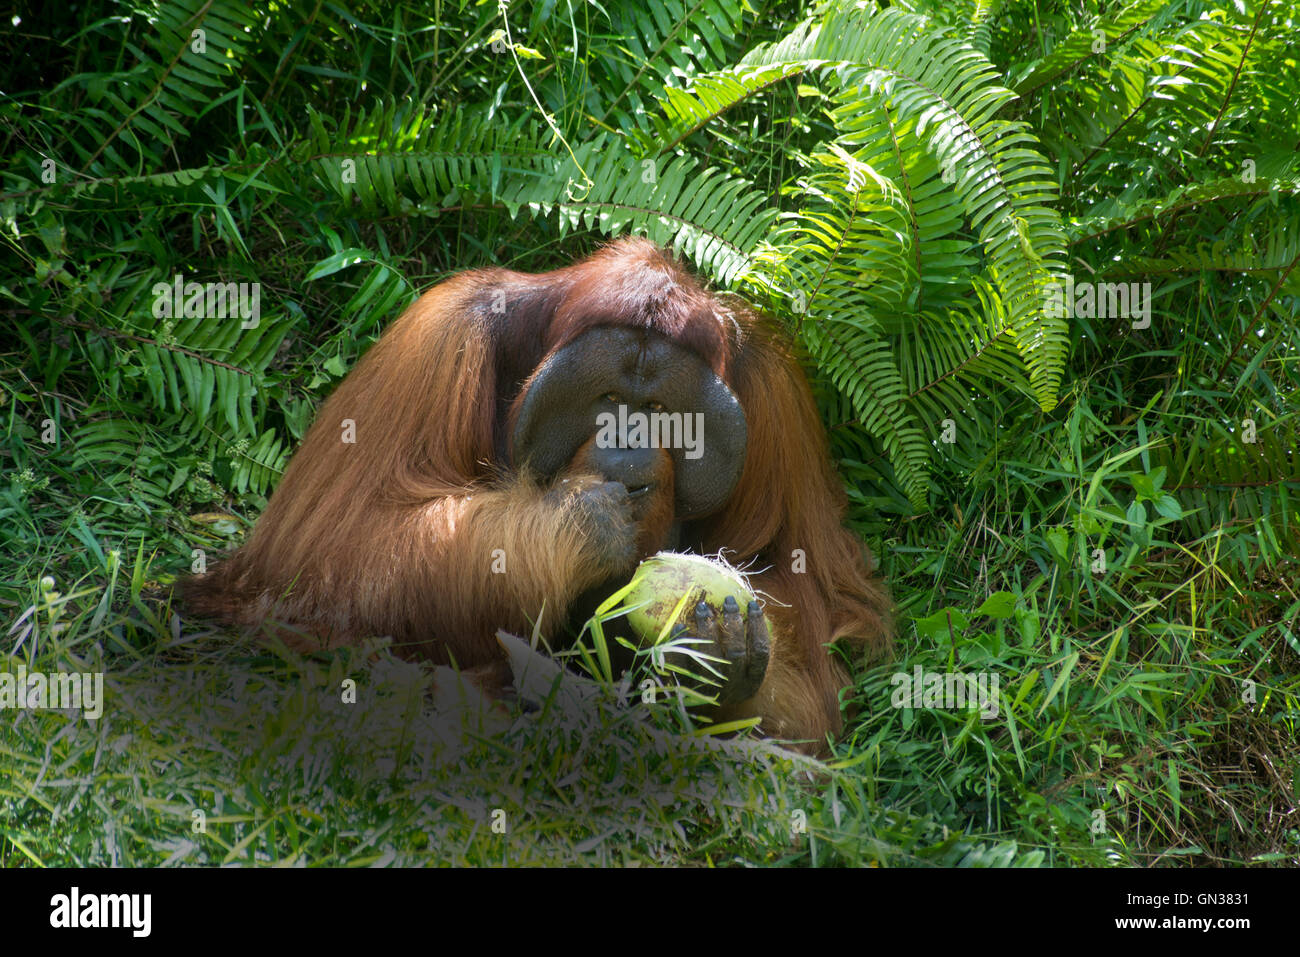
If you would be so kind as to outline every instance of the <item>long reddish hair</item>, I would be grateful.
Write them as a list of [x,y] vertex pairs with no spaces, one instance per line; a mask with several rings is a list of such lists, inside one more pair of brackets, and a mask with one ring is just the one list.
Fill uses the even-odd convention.
[[[727,383],[741,402],[748,425],[748,450],[739,482],[723,510],[683,528],[683,543],[751,567],[756,587],[774,599],[765,609],[773,631],[773,657],[759,695],[737,711],[762,714],[764,730],[781,736],[818,738],[840,727],[839,693],[849,678],[826,646],[836,639],[875,654],[890,645],[889,597],[868,569],[867,549],[842,525],[846,497],[831,464],[825,432],[801,368],[781,331],[742,304],[714,296],[648,240],[617,241],[573,266],[538,275],[488,268],[458,275],[423,295],[389,328],[324,404],[247,543],[213,571],[186,583],[189,607],[253,629],[269,626],[299,647],[328,647],[388,634],[401,652],[471,667],[499,660],[496,629],[553,634],[579,593],[600,578],[585,529],[566,511],[544,505],[545,488],[510,467],[506,434],[508,413],[533,371],[549,356],[595,326],[619,325],[653,330],[690,349]],[[506,575],[493,573],[502,556],[511,564]]]

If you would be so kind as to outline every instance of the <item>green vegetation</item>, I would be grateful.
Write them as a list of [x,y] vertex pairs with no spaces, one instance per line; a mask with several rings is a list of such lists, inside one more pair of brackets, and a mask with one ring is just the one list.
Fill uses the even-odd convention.
[[[109,702],[95,723],[54,711],[0,710],[0,865],[429,863],[1294,864],[1300,861],[1300,460],[1300,24],[1291,1],[918,0],[894,6],[658,0],[593,4],[258,4],[219,0],[100,1],[21,14],[0,67],[0,309],[6,314],[0,344],[0,670],[105,672]],[[322,398],[417,292],[467,265],[548,268],[629,232],[672,246],[718,287],[733,289],[782,319],[804,350],[858,529],[875,550],[901,608],[898,661],[855,671],[857,712],[830,768],[815,770],[760,741],[702,748],[670,706],[623,708],[607,689],[587,689],[588,710],[565,710],[557,696],[460,725],[438,708],[430,670],[357,650],[309,659],[202,631],[172,614],[170,584],[247,534]],[[257,322],[160,314],[155,286],[179,282],[261,283]],[[996,717],[964,708],[890,707],[914,671],[996,676]]]

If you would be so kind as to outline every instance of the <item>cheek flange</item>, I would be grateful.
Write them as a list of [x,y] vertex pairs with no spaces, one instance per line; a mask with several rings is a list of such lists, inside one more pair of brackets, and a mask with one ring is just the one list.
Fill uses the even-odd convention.
[[600,397],[612,392],[625,398],[628,414],[647,411],[639,407],[650,400],[663,404],[662,418],[651,418],[653,436],[669,445],[674,463],[677,513],[681,519],[705,515],[724,505],[742,474],[747,443],[747,425],[741,404],[726,384],[696,355],[659,334],[619,327],[599,327],[588,332],[546,358],[526,383],[514,419],[510,448],[511,464],[517,468],[525,465],[544,478],[554,476],[570,462],[582,444],[598,432],[598,413],[610,410]]

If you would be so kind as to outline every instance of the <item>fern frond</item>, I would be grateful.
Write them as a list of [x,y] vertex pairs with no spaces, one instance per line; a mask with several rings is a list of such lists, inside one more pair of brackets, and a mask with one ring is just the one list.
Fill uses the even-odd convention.
[[1009,85],[1021,96],[1026,97],[1077,68],[1083,63],[1105,55],[1108,49],[1115,47],[1155,18],[1167,5],[1167,0],[1138,0],[1107,16],[1099,18],[1092,24],[1072,31],[1042,59],[1028,64],[1026,70],[1018,79],[1013,78]]
[[1289,217],[1264,221],[1237,245],[1230,246],[1223,240],[1210,244],[1199,244],[1195,248],[1175,250],[1161,258],[1140,256],[1126,258],[1122,264],[1106,270],[1102,275],[1111,278],[1139,275],[1154,276],[1217,272],[1268,275],[1291,269],[1300,258],[1300,213]]
[[255,442],[244,440],[236,443],[229,448],[229,465],[231,470],[230,487],[237,492],[251,491],[262,496],[277,482],[285,469],[291,450],[273,430],[268,430],[259,436]]
[[739,0],[624,0],[601,4],[599,8],[608,18],[611,33],[593,38],[589,51],[592,61],[587,74],[608,94],[598,126],[617,124],[628,130],[638,129],[652,111],[650,98],[730,61],[736,47],[736,38],[742,34],[748,5]]
[[1194,536],[1216,536],[1235,526],[1255,529],[1254,540],[1267,561],[1294,556],[1300,548],[1300,432],[1293,421],[1281,420],[1273,427],[1260,429],[1257,434],[1247,434],[1236,424],[1226,426],[1217,422],[1200,427],[1188,435],[1171,436],[1167,444],[1152,450],[1152,464],[1167,467],[1172,491],[1181,504],[1187,529]]
[[104,172],[128,175],[161,167],[173,144],[188,137],[187,123],[195,120],[218,96],[220,91],[235,85],[248,31],[253,28],[256,14],[245,4],[223,0],[176,0],[161,5],[147,30],[149,49],[126,45],[137,61],[133,67],[117,73],[81,75],[70,80],[85,87],[87,96],[84,106],[66,118],[72,129],[66,142],[78,156],[83,174],[93,175]]
[[379,102],[372,109],[345,110],[335,132],[327,129],[323,115],[311,109],[307,114],[312,137],[299,154],[322,186],[339,197],[344,207],[402,215],[420,212],[433,213],[447,205],[491,203],[514,177],[539,176],[552,159],[539,123],[525,119],[509,123],[495,122],[464,109],[444,118],[411,100]]
[[742,65],[696,77],[688,90],[670,87],[664,89],[660,103],[662,114],[655,122],[655,139],[651,141],[657,151],[670,151],[690,135],[724,114],[741,102],[764,92],[778,82],[806,71],[810,65],[796,61],[757,67]]
[[1098,204],[1090,215],[1068,226],[1069,245],[1085,244],[1111,232],[1130,229],[1150,221],[1179,214],[1185,210],[1206,207],[1224,200],[1263,197],[1273,194],[1300,196],[1300,177],[1274,179],[1266,176],[1244,177],[1239,175],[1211,179],[1176,187],[1164,195],[1129,203],[1119,197]]
[[[665,161],[637,160],[622,142],[604,136],[574,150],[574,158],[555,165],[548,176],[536,179],[518,178],[504,190],[500,201],[512,211],[527,208],[540,215],[558,213],[561,233],[579,229],[594,229],[610,236],[636,231],[686,256],[727,285],[749,264],[749,254],[774,223],[778,211],[770,206],[769,198],[747,181],[684,156]],[[579,186],[586,176],[591,179],[588,190]]]

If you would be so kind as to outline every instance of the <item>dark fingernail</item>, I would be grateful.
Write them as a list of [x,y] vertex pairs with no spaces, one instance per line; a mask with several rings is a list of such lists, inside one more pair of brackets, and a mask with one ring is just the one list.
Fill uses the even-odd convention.
[[760,603],[756,600],[749,602],[747,610],[749,614],[761,613],[761,608]]
[[739,612],[739,606],[734,596],[729,595],[724,599],[723,609],[725,613],[734,614]]

